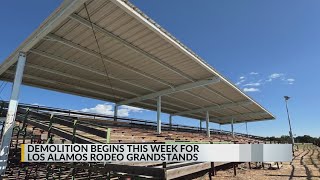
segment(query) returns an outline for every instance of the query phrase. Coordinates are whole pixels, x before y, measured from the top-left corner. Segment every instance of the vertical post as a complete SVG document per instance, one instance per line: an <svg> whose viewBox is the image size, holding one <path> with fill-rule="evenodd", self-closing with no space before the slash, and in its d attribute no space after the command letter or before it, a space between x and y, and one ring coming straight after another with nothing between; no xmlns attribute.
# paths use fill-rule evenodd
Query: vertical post
<svg viewBox="0 0 320 180"><path fill-rule="evenodd" d="M4 173L7 165L7 161L9 153L11 139L17 110L20 87L22 82L23 74L24 69L26 60L26 54L21 52L20 51L18 58L18 59L15 76L12 89L11 96L9 103L8 108L6 119L3 131L3 135L1 140L0 163L0 175Z"/></svg>
<svg viewBox="0 0 320 180"><path fill-rule="evenodd" d="M210 116L209 115L209 111L207 111L206 114L206 127L207 137L210 137L210 131L209 124L209 120Z"/></svg>
<svg viewBox="0 0 320 180"><path fill-rule="evenodd" d="M109 144L110 142L111 128L109 128L107 129L106 138L106 144Z"/></svg>
<svg viewBox="0 0 320 180"><path fill-rule="evenodd" d="M233 163L234 176L238 175L237 174L236 169L236 165L237 164Z"/></svg>
<svg viewBox="0 0 320 180"><path fill-rule="evenodd" d="M231 124L232 138L234 138L234 129L233 122L234 124L234 119L232 118Z"/></svg>
<svg viewBox="0 0 320 180"><path fill-rule="evenodd" d="M247 126L247 122L245 122L246 124L246 130L247 136L249 139L248 127Z"/></svg>
<svg viewBox="0 0 320 180"><path fill-rule="evenodd" d="M200 118L199 122L200 122L199 128L200 126L200 133L202 130L202 120Z"/></svg>
<svg viewBox="0 0 320 180"><path fill-rule="evenodd" d="M172 115L170 113L169 118L169 125L171 131L172 125Z"/></svg>
<svg viewBox="0 0 320 180"><path fill-rule="evenodd" d="M249 169L251 169L251 162L248 162L249 166ZM248 142L248 144L251 144L251 142Z"/></svg>
<svg viewBox="0 0 320 180"><path fill-rule="evenodd" d="M211 173L210 171L211 175L211 176L215 176L216 174L215 166L214 162L211 162Z"/></svg>
<svg viewBox="0 0 320 180"><path fill-rule="evenodd" d="M4 126L4 122L1 122L0 120L0 127L1 125L0 130L0 139L2 139L2 134Z"/></svg>
<svg viewBox="0 0 320 180"><path fill-rule="evenodd" d="M162 163L164 169L167 168L167 163L165 162Z"/></svg>
<svg viewBox="0 0 320 180"><path fill-rule="evenodd" d="M47 137L47 143L51 143L52 139L51 135L51 131L53 127L53 123L54 119L53 120L54 115L53 112L50 116L50 120L49 125Z"/></svg>
<svg viewBox="0 0 320 180"><path fill-rule="evenodd" d="M74 119L73 123L73 127L72 140L72 144L75 144L76 142L76 132L77 128L76 130L77 123L77 119Z"/></svg>
<svg viewBox="0 0 320 180"><path fill-rule="evenodd" d="M115 104L114 107L114 121L117 121L118 115L118 104Z"/></svg>
<svg viewBox="0 0 320 180"><path fill-rule="evenodd" d="M222 141L222 129L221 124L219 124L220 132L220 141Z"/></svg>
<svg viewBox="0 0 320 180"><path fill-rule="evenodd" d="M161 134L161 96L158 96L157 103L157 133L160 134Z"/></svg>
<svg viewBox="0 0 320 180"><path fill-rule="evenodd" d="M89 163L88 166L89 166L88 175L88 179L91 179L91 170L90 166L91 168L91 163Z"/></svg>

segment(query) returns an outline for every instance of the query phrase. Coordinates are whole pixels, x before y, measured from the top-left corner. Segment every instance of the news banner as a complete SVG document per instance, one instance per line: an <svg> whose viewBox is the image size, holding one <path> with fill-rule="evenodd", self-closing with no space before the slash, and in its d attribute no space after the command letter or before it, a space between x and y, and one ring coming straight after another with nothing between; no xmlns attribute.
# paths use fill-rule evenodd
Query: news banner
<svg viewBox="0 0 320 180"><path fill-rule="evenodd" d="M272 161L277 162L290 162L292 159L292 148L290 144L23 144L21 147L21 162L180 162L184 161L199 162L268 162Z"/></svg>

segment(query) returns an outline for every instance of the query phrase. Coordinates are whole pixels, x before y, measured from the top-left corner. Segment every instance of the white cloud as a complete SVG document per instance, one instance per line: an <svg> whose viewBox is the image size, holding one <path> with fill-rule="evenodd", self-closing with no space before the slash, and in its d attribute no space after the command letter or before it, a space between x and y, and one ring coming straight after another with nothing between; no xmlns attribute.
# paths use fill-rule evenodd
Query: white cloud
<svg viewBox="0 0 320 180"><path fill-rule="evenodd" d="M242 84L242 83L246 81L243 79L239 81L236 83L237 86Z"/></svg>
<svg viewBox="0 0 320 180"><path fill-rule="evenodd" d="M269 82L270 82L275 79L282 78L283 81L284 75L283 73L274 73L270 75L266 81Z"/></svg>
<svg viewBox="0 0 320 180"><path fill-rule="evenodd" d="M242 86L260 86L262 84L258 82L256 83L249 83Z"/></svg>
<svg viewBox="0 0 320 180"><path fill-rule="evenodd" d="M269 78L272 79L276 79L284 76L284 74L280 73L274 73L270 75Z"/></svg>
<svg viewBox="0 0 320 180"><path fill-rule="evenodd" d="M281 84L284 84L291 85L295 83L296 80L295 79L290 77L290 78L284 73L270 73L270 74L266 76L257 72L251 71L253 72L247 73L247 75L239 77L238 83L234 84L243 89L244 92L254 92L261 91L262 87L263 87L270 84L271 86L272 82L285 82Z"/></svg>
<svg viewBox="0 0 320 180"><path fill-rule="evenodd" d="M106 115L113 115L114 111L113 113L113 106L110 104L97 104L96 106L91 108L85 108L80 110L84 112L94 113Z"/></svg>
<svg viewBox="0 0 320 180"><path fill-rule="evenodd" d="M291 78L285 80L289 83L287 84L293 84L295 81L295 79Z"/></svg>
<svg viewBox="0 0 320 180"><path fill-rule="evenodd" d="M124 117L128 117L130 112L135 113L140 113L144 111L143 109L135 107L124 105L122 107L121 105L118 111L118 115Z"/></svg>
<svg viewBox="0 0 320 180"><path fill-rule="evenodd" d="M244 88L243 91L246 92L256 92L261 91L257 88Z"/></svg>
<svg viewBox="0 0 320 180"><path fill-rule="evenodd" d="M114 105L106 103L104 104L98 104L94 107L90 108L86 108L79 110L85 112L101 114L105 115L112 116L114 115L114 111L113 106ZM124 105L122 106L120 106L118 110L118 116L127 117L131 114L129 113L140 113L144 111L143 109L135 107Z"/></svg>
<svg viewBox="0 0 320 180"><path fill-rule="evenodd" d="M121 106L121 109L128 109L128 111L135 112L142 112L143 110L143 109L136 107L129 106L125 105Z"/></svg>

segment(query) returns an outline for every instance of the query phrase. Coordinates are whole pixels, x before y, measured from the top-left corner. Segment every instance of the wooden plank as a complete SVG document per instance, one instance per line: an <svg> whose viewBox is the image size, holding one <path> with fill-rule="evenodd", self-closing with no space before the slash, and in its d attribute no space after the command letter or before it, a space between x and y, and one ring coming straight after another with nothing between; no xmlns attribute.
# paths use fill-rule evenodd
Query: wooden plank
<svg viewBox="0 0 320 180"><path fill-rule="evenodd" d="M116 164L113 163L102 165L89 166L85 164L73 164L75 165L68 163L53 163L59 166L71 167L83 169L87 169L93 171L91 172L96 172L104 174L105 173L110 172L108 171L118 172L136 175L140 175L156 177L158 179L163 179L163 178L165 175L165 170L161 168L146 167L140 166L132 166Z"/></svg>
<svg viewBox="0 0 320 180"><path fill-rule="evenodd" d="M167 171L167 179L173 179L177 178L191 174L202 171L207 170L209 170L211 168L211 164L210 162L206 162L204 163L198 163L193 165L180 167L178 168L171 169Z"/></svg>

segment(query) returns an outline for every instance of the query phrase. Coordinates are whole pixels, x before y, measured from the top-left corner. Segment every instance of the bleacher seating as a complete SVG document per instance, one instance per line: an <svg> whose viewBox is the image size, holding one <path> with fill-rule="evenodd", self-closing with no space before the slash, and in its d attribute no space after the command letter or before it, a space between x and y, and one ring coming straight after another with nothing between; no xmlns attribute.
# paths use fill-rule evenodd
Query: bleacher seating
<svg viewBox="0 0 320 180"><path fill-rule="evenodd" d="M53 172L57 170L54 164L39 166L35 164L29 164L27 170L19 163L20 157L20 145L24 143L36 143L40 144L49 143L140 143L262 143L261 138L255 138L255 136L236 133L234 137L228 131L211 130L211 137L207 137L205 130L194 127L179 125L174 125L170 126L164 122L161 135L156 133L156 127L154 122L127 118L116 118L93 114L72 112L68 110L64 110L44 107L38 108L29 105L27 106L19 106L16 118L16 122L12 138L9 158L11 163L6 173L6 177L13 178L17 172L19 178L25 178L33 176L38 178L51 176L59 179L61 176L86 177L91 177L91 170L95 170L95 176L100 177L105 176L104 164L95 163L82 166L77 168L81 173L76 173L73 169L74 165L64 163L59 165L59 169L60 173ZM210 167L210 163L196 163L185 162L183 163L168 163L164 168L169 167L168 172L180 171L189 172L188 168L196 166L200 169L209 170L204 167ZM147 169L141 169L136 174L148 172L147 168L152 171L163 166L163 163L121 163L127 171L133 173L130 169L139 166ZM3 117L6 113L4 107L1 113ZM112 163L112 171L117 171L113 165ZM117 176L120 174L116 173L113 175ZM123 170L122 166L118 170Z"/></svg>

